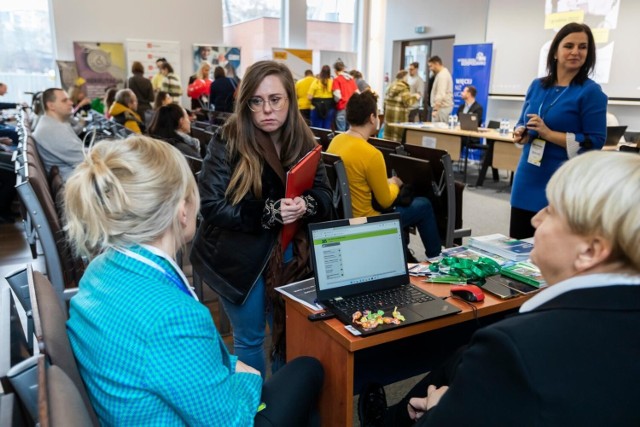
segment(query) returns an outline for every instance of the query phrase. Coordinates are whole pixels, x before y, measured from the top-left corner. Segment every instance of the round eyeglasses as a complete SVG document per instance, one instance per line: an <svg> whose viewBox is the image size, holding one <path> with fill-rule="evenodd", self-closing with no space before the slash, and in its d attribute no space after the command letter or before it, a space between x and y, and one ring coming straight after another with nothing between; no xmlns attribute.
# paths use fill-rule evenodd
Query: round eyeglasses
<svg viewBox="0 0 640 427"><path fill-rule="evenodd" d="M272 96L266 100L262 99L264 98L256 97L250 98L248 102L248 106L251 111L256 112L263 111L265 103L268 103L271 109L278 111L285 107L287 98L282 96Z"/></svg>

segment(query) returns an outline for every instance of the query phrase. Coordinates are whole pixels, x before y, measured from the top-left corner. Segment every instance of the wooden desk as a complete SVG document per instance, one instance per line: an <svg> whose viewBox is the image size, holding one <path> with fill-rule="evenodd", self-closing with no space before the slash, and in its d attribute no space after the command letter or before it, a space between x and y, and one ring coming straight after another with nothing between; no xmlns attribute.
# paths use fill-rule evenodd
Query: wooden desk
<svg viewBox="0 0 640 427"><path fill-rule="evenodd" d="M495 169L502 169L515 172L522 150L515 146L511 134L503 135L493 128L478 132L436 127L432 124L426 123L421 124L415 123L387 123L386 125L399 127L405 129L404 143L423 146L423 136L436 138L436 148L446 150L450 155L452 160L460 160L461 142L462 137L476 138L481 139L485 137L489 145L488 151L480 176L477 184L481 186L487 167L491 166Z"/></svg>
<svg viewBox="0 0 640 427"><path fill-rule="evenodd" d="M363 338L353 336L344 329L344 324L335 318L325 321L310 322L307 317L312 311L296 301L286 298L286 336L288 360L304 355L316 357L323 365L325 372L324 384L320 399L320 412L323 426L348 426L352 424L353 410L355 359L356 352L368 349L405 338L474 320L473 311L467 304L453 300L449 301L463 310L461 313L436 319ZM500 300L487 293L483 302L476 304L478 318L517 308L530 297L523 296L507 300ZM440 297L449 296L449 286L423 283L420 278L411 278L414 284Z"/></svg>

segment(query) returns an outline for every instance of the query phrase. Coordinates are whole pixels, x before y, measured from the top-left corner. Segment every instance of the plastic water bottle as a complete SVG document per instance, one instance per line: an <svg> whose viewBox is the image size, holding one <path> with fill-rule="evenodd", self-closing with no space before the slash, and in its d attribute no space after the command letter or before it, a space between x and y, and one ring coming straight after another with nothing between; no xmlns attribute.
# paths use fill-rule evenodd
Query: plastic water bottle
<svg viewBox="0 0 640 427"><path fill-rule="evenodd" d="M451 115L449 115L448 118L448 128L450 129L454 129L455 127L455 116Z"/></svg>
<svg viewBox="0 0 640 427"><path fill-rule="evenodd" d="M505 135L507 135L509 132L510 124L508 119L501 119L500 124L500 134Z"/></svg>

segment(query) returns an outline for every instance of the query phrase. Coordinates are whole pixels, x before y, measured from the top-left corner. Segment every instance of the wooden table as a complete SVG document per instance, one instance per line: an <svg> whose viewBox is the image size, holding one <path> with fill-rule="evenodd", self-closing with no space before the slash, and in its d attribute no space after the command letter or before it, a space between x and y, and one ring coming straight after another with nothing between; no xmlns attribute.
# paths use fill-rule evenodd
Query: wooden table
<svg viewBox="0 0 640 427"><path fill-rule="evenodd" d="M353 417L354 377L356 366L356 354L389 343L470 321L474 319L473 310L465 303L453 300L447 300L463 310L458 314L444 317L362 338L353 336L345 330L344 325L336 318L325 321L310 322L307 317L312 311L296 301L285 297L286 305L286 326L287 360L304 355L316 357L323 365L325 372L324 386L320 398L320 412L323 426L348 426L352 424ZM506 300L501 300L486 293L485 301L473 304L477 307L477 314L479 318L515 309L530 297L524 296ZM412 278L412 283L440 297L449 296L449 285L423 283L419 278Z"/></svg>
<svg viewBox="0 0 640 427"><path fill-rule="evenodd" d="M487 170L490 165L495 169L501 169L511 171L516 171L522 150L515 145L511 134L503 135L494 129L483 129L476 132L460 130L459 127L452 129L439 127L431 123L387 123L386 125L405 129L404 142L408 144L425 146L423 138L427 137L436 138L435 148L442 149L448 152L453 160L459 160L463 137L487 139L488 148L477 183L478 187L482 184Z"/></svg>

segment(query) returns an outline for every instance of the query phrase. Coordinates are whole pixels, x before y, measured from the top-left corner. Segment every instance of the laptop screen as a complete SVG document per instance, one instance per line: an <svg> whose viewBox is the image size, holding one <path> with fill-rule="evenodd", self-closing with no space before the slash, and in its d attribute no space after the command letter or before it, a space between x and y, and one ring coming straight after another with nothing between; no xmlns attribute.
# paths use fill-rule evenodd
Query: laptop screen
<svg viewBox="0 0 640 427"><path fill-rule="evenodd" d="M318 291L323 291L380 280L384 282L391 278L406 277L407 272L404 254L404 248L399 215L394 214L371 218L367 223L352 225L347 220L333 221L319 227L311 227L315 273ZM382 217L391 217L387 219Z"/></svg>

